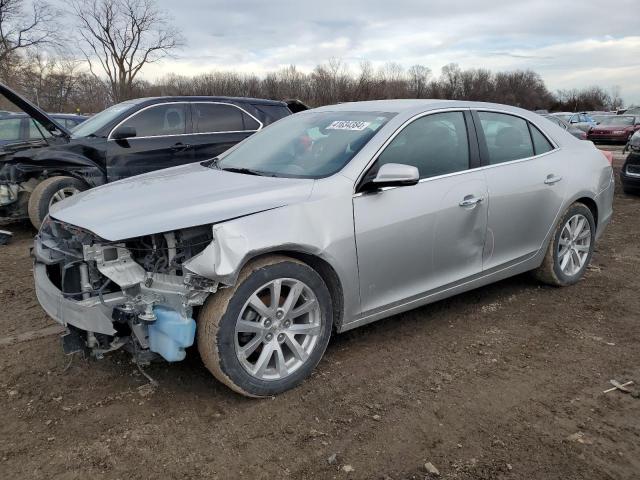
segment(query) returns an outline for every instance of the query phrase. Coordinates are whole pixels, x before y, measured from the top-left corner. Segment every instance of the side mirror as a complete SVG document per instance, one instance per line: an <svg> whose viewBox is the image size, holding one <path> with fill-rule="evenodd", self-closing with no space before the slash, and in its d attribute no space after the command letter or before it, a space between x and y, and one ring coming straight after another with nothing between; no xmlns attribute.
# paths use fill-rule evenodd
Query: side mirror
<svg viewBox="0 0 640 480"><path fill-rule="evenodd" d="M374 178L363 185L363 190L369 191L376 190L386 187L391 187L408 186L417 184L419 180L419 172L416 167L404 164L389 163L381 166Z"/></svg>
<svg viewBox="0 0 640 480"><path fill-rule="evenodd" d="M135 137L137 136L136 129L131 126L120 126L112 133L111 138L117 140L122 140Z"/></svg>

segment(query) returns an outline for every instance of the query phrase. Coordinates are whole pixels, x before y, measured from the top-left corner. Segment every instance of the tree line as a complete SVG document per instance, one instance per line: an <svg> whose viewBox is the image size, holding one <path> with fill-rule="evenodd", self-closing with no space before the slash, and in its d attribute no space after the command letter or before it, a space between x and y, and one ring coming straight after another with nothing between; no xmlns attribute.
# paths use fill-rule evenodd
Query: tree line
<svg viewBox="0 0 640 480"><path fill-rule="evenodd" d="M293 65L261 75L219 70L193 76L170 74L153 81L141 79L140 73L146 65L161 60L183 44L182 37L152 0L70 0L70 11L61 12L38 0L27 10L25 0L0 0L0 81L19 91L47 111L95 113L116 102L144 96L198 95L244 96L277 99L298 99L312 107L341 102L401 98L425 98L487 101L513 105L532 110L612 110L622 107L619 89L606 90L599 86L551 92L539 74L530 70L495 72L485 69L464 69L456 64L445 65L437 75L427 66L417 65L406 68L394 61L377 68L367 60L354 67L338 59L332 59L305 73ZM70 17L74 22L72 38L63 38L60 33L61 20Z"/></svg>

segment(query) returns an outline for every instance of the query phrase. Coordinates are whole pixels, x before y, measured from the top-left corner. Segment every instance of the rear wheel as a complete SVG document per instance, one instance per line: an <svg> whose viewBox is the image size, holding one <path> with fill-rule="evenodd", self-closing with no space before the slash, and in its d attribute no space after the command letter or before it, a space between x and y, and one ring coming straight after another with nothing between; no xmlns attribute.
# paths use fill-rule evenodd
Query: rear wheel
<svg viewBox="0 0 640 480"><path fill-rule="evenodd" d="M581 203L573 203L565 213L558 224L550 243L542 265L534 271L535 276L541 281L554 286L568 286L576 283L582 278L591 259L595 244L595 222L591 210L585 205Z"/></svg>
<svg viewBox="0 0 640 480"><path fill-rule="evenodd" d="M309 376L323 355L330 337L332 326L332 306L330 294L322 278L315 270L303 263L291 258L278 256L261 259L248 265L243 271L234 287L220 290L209 298L201 310L198 320L198 348L206 366L216 378L237 392L247 396L258 397L268 396L280 393L296 386Z"/></svg>
<svg viewBox="0 0 640 480"><path fill-rule="evenodd" d="M36 229L39 229L51 206L56 203L87 189L87 185L80 180L72 177L61 176L57 176L46 179L37 185L29 197L28 210L30 221Z"/></svg>

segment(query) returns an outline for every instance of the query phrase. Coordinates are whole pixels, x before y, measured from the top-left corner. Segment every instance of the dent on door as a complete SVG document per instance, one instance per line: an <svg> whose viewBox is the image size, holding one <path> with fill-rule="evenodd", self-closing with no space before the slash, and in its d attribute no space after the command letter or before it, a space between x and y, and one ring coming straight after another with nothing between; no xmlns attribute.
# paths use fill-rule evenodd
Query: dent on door
<svg viewBox="0 0 640 480"><path fill-rule="evenodd" d="M402 187L354 198L354 213L363 313L365 315L423 297L429 292L482 272L482 251L484 246L487 217L487 188L482 172L469 171L462 174L427 181L411 187ZM481 202L475 202L471 205L459 205L467 198L482 198Z"/></svg>

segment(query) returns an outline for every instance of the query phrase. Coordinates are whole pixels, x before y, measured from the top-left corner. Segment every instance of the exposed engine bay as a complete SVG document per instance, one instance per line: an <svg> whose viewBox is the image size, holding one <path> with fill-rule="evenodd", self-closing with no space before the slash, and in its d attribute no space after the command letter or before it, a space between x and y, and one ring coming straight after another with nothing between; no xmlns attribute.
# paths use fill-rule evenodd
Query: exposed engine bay
<svg viewBox="0 0 640 480"><path fill-rule="evenodd" d="M70 332L63 340L66 353L84 350L99 358L107 352L122 348L129 350L137 363L147 363L158 355L169 361L178 361L184 358L186 348L193 344L195 332L194 307L201 306L209 294L217 290L218 284L212 280L193 274L184 268L184 262L203 251L212 241L212 226L193 227L175 232L155 234L120 242L106 241L82 229L50 219L43 224L36 240L34 254L37 259L36 268L44 268L49 281L62 295L65 306L61 306L54 318L60 318L61 312L74 304L81 306L83 310L78 312L83 317L67 323ZM46 293L38 290L38 295L46 310Z"/></svg>

